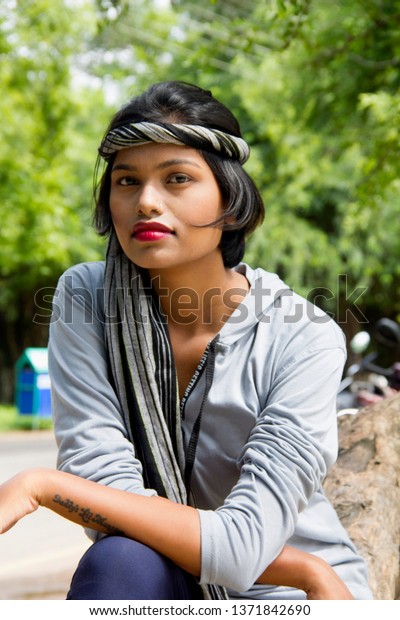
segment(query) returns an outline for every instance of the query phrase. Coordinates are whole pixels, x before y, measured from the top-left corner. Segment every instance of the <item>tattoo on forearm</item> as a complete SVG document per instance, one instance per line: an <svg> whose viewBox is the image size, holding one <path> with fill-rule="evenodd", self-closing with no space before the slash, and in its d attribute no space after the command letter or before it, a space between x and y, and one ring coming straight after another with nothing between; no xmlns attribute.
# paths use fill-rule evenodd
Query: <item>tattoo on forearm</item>
<svg viewBox="0 0 400 620"><path fill-rule="evenodd" d="M69 499L62 499L60 495L56 494L53 499L53 502L63 506L68 512L77 514L85 525L95 524L101 526L107 533L117 535L125 535L122 531L106 522L107 518L97 513L94 513L88 508L81 507Z"/></svg>

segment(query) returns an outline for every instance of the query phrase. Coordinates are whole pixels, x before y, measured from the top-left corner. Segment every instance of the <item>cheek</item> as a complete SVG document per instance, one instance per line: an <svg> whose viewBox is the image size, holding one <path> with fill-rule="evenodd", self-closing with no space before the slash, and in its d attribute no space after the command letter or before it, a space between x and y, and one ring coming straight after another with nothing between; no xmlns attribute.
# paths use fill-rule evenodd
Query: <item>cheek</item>
<svg viewBox="0 0 400 620"><path fill-rule="evenodd" d="M119 202L110 198L110 216L113 223L115 227L124 224L127 218L127 214L126 209L123 208L123 205L119 204Z"/></svg>
<svg viewBox="0 0 400 620"><path fill-rule="evenodd" d="M223 215L224 210L221 196L219 190L216 190L211 193L209 191L198 194L196 204L190 214L190 223L196 225L200 225L208 224L217 220Z"/></svg>
<svg viewBox="0 0 400 620"><path fill-rule="evenodd" d="M191 228L192 234L189 236L188 241L191 247L195 250L205 250L219 246L222 236L222 232L220 228L215 226L204 226L204 223L209 223L212 221L211 218L206 222L203 221L203 226L199 226L198 228Z"/></svg>

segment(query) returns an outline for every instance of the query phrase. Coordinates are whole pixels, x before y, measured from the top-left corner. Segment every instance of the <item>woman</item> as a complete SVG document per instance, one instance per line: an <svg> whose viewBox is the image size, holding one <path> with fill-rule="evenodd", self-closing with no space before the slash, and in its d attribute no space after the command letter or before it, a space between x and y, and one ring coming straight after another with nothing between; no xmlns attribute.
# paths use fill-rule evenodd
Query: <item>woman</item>
<svg viewBox="0 0 400 620"><path fill-rule="evenodd" d="M96 541L78 565L69 594L70 599L171 599L237 597L266 599L335 598L370 598L365 568L320 486L337 453L335 397L345 358L345 345L339 328L325 314L292 292L276 275L242 264L246 237L263 219L263 207L258 191L242 167L249 153L234 115L206 91L182 82L158 83L127 104L112 120L98 151L107 164L98 189L95 221L99 232L110 236L106 263L81 264L64 273L55 296L49 347L55 428L59 449L59 472L36 470L23 473L0 490L3 530L41 504L87 527Z"/></svg>

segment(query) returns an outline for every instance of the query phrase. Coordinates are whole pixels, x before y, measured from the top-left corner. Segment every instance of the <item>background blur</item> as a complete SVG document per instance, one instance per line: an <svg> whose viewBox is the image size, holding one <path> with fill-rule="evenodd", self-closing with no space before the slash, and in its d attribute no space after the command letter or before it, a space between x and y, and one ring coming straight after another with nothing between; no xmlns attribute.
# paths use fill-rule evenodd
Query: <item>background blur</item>
<svg viewBox="0 0 400 620"><path fill-rule="evenodd" d="M400 319L400 162L399 153L400 109L400 0L349 0L337 4L329 0L208 0L188 2L176 0L0 0L0 403L13 400L14 364L26 346L46 346L52 293L61 273L73 263L103 259L105 242L96 237L91 225L93 176L97 147L112 114L123 102L157 80L181 79L207 87L237 114L253 153L245 168L255 179L266 202L267 219L248 245L246 261L279 273L293 288L333 313L349 337L383 316Z"/></svg>

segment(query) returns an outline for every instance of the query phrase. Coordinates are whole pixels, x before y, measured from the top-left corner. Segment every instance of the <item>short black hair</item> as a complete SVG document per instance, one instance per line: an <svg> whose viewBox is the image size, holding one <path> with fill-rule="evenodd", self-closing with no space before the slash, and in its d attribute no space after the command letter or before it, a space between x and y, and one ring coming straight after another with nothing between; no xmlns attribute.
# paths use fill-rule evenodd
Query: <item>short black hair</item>
<svg viewBox="0 0 400 620"><path fill-rule="evenodd" d="M211 92L181 81L170 81L157 83L149 87L145 92L131 100L114 115L105 134L117 127L130 123L143 122L157 122L200 125L209 128L216 129L241 138L239 122L228 108L212 96ZM222 232L220 247L225 267L235 267L243 258L245 251L245 237L252 232L264 219L264 207L262 199L253 181L238 161L207 150L201 150L202 155L212 171L220 189L224 206L224 213L222 218L208 225L221 226ZM99 235L109 235L113 227L109 202L112 165L115 157L115 153L109 160L100 181L95 188L95 203L94 224ZM101 163L98 158L96 171Z"/></svg>

